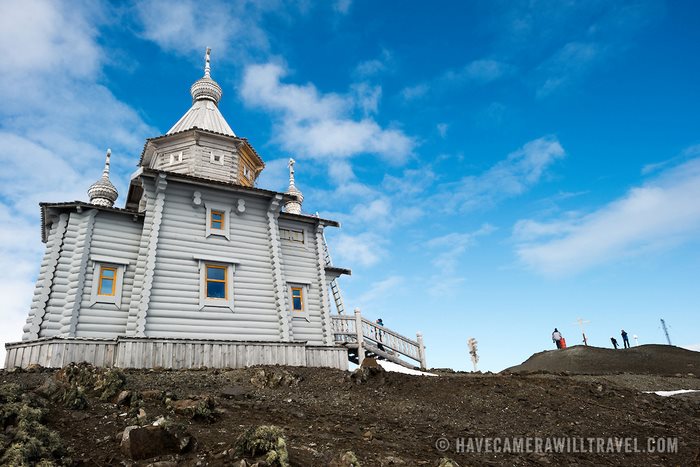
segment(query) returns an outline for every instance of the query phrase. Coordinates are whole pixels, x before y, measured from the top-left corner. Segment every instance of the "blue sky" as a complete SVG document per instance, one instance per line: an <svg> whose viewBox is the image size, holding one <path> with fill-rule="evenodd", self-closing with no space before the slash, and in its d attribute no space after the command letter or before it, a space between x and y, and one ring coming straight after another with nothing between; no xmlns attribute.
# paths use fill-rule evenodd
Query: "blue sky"
<svg viewBox="0 0 700 467"><path fill-rule="evenodd" d="M479 341L480 369L498 371L552 345L548 336L556 325L572 345L580 340L575 319L587 318L590 343L604 347L623 327L643 344L664 342L658 319L667 319L674 344L699 349L700 253L700 9L696 2L515 1L444 2L426 9L425 2L268 2L157 2L133 3L6 1L0 4L0 239L0 294L5 342L20 339L41 257L38 202L86 199L86 189L100 174L106 147L112 147L114 178L123 197L145 138L164 134L190 106L189 85L202 75L204 47L212 47L212 75L225 90L219 107L236 134L247 137L267 163L259 186L282 190L285 186L287 157L294 156L305 211L341 220L343 228L328 233L335 264L354 270L341 284L347 309L359 306L365 315L405 334L424 332L430 366L470 368L465 340L473 336Z"/></svg>

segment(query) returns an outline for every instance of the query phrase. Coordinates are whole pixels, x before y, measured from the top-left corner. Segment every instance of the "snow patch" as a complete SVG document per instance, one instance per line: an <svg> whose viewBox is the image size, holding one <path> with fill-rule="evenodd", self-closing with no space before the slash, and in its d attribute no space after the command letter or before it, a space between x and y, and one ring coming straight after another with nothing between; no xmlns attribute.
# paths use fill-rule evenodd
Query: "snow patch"
<svg viewBox="0 0 700 467"><path fill-rule="evenodd" d="M690 389L691 390L685 389L680 389L682 390L660 391L643 391L646 393L652 393L656 394L660 396L667 397L676 395L680 394L696 392L700 392L700 390Z"/></svg>
<svg viewBox="0 0 700 467"><path fill-rule="evenodd" d="M377 360L377 363L385 370L390 372L394 372L412 375L429 376L439 376L435 374L407 368L403 366L389 361L383 360Z"/></svg>

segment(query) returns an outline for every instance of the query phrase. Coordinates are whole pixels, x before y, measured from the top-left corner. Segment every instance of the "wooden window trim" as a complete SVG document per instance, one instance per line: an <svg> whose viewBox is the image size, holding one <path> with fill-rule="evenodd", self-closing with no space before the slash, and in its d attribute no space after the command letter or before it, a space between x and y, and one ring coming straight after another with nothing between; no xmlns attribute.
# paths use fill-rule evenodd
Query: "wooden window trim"
<svg viewBox="0 0 700 467"><path fill-rule="evenodd" d="M223 266L209 263L205 263L205 296L207 300L219 300L228 301L229 298L228 293L228 266ZM224 283L224 297L212 297L208 295L208 286L210 282L219 283ZM224 279L209 279L209 269L218 269L223 271Z"/></svg>
<svg viewBox="0 0 700 467"><path fill-rule="evenodd" d="M302 313L305 311L304 304L305 300L304 299L304 289L303 287L293 286L292 288L291 286L292 298L292 310L293 312ZM300 305L302 306L299 308L295 308L294 304L295 294L294 296L295 291L299 292Z"/></svg>
<svg viewBox="0 0 700 467"><path fill-rule="evenodd" d="M224 211L211 209L210 214L210 228L216 230L224 230L226 219L226 214ZM222 218L218 220L213 219L215 215L218 215ZM216 224L220 225L217 227L214 225Z"/></svg>
<svg viewBox="0 0 700 467"><path fill-rule="evenodd" d="M101 297L114 297L116 294L118 274L118 269L115 267L100 266L100 272L98 282L98 288L97 295ZM108 279L112 281L111 293L102 293L103 279ZM104 275L104 271L110 271L113 273L113 277L109 278Z"/></svg>

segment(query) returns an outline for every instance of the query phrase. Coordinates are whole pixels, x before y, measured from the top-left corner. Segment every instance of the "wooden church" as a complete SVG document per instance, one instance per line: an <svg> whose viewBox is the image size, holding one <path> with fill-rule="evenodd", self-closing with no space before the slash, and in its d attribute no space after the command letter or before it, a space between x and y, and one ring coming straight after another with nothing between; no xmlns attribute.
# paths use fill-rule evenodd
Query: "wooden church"
<svg viewBox="0 0 700 467"><path fill-rule="evenodd" d="M339 223L302 212L303 195L295 186L294 161L290 159L290 186L285 193L258 188L255 181L266 165L248 141L234 133L217 107L223 90L210 76L210 52L207 48L204 76L191 86L192 106L165 135L148 139L130 183L124 208L113 206L119 194L109 178L111 154L108 150L102 177L88 189L89 202L41 203L42 239L46 247L21 342L7 344L6 367L26 367L34 363L51 368L82 360L98 366L141 368L241 367L259 364L332 367L346 370L349 361L359 362L370 352L406 365L425 367L425 351L420 334L414 341L362 317L357 309L353 315L345 315L336 279L350 270L332 266L323 231L327 227L339 227ZM337 313L331 313L331 299L336 303Z"/></svg>

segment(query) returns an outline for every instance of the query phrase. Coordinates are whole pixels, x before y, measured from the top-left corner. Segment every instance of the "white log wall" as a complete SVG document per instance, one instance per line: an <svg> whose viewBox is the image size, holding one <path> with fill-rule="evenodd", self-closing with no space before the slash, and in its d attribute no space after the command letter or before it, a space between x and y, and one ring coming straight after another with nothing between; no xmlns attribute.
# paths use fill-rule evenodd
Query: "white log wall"
<svg viewBox="0 0 700 467"><path fill-rule="evenodd" d="M135 221L132 216L101 211L96 215L92 236L89 254L107 256L117 258L129 262L124 268L123 280L121 284L121 301L119 305L98 302L91 305L92 289L94 285L95 262L89 261L85 276L80 313L78 317L76 336L81 337L97 337L108 338L126 334L127 319L134 286L134 280L143 224L140 220Z"/></svg>
<svg viewBox="0 0 700 467"><path fill-rule="evenodd" d="M304 243L287 240L281 240L281 259L283 272L286 283L296 283L309 285L309 296L305 298L305 305L308 310L308 317L296 317L288 310L291 315L291 323L294 339L308 342L312 345L324 345L321 312L321 293L318 280L318 261L315 230L314 226L306 223L296 222L286 219L278 219L279 229L304 230Z"/></svg>
<svg viewBox="0 0 700 467"><path fill-rule="evenodd" d="M146 335L150 337L196 337L247 341L279 340L278 319L276 315L266 218L266 199L187 185L169 180L160 227L150 301L146 317ZM193 258L197 254L213 258L232 259L236 261L233 277L234 309L206 306L200 310L200 279L199 261ZM206 236L206 204L231 207L230 222L230 240L218 235ZM237 201L240 197L246 200L246 211L241 215L234 214ZM192 200L194 190L202 194L203 206L194 206Z"/></svg>

